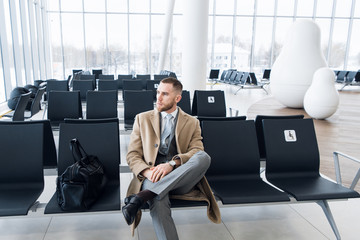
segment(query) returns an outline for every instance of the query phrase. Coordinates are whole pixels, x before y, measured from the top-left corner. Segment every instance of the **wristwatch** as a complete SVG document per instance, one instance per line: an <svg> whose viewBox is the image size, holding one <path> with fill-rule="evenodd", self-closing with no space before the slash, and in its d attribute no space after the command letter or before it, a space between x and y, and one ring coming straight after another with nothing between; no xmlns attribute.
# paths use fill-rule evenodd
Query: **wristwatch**
<svg viewBox="0 0 360 240"><path fill-rule="evenodd" d="M167 163L171 164L169 165L173 167L174 170L176 166L176 162L173 160L172 160Z"/></svg>

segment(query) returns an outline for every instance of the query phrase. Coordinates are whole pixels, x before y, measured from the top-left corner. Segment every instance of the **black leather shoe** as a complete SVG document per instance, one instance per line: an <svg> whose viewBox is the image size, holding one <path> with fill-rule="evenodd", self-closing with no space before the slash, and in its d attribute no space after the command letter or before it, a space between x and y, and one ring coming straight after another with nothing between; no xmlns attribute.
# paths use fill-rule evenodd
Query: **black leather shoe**
<svg viewBox="0 0 360 240"><path fill-rule="evenodd" d="M140 209L143 204L143 200L139 197L136 195L132 195L128 197L124 199L124 201L126 205L122 208L122 212L126 221L128 225L131 225L134 221L137 213Z"/></svg>

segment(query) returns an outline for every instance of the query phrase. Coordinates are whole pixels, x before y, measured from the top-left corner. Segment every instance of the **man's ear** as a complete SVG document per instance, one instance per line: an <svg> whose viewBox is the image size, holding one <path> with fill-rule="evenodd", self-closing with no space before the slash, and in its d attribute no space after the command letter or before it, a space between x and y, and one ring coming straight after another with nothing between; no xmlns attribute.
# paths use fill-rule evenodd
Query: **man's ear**
<svg viewBox="0 0 360 240"><path fill-rule="evenodd" d="M183 98L182 97L181 95L177 95L175 99L176 103L181 102L179 101Z"/></svg>

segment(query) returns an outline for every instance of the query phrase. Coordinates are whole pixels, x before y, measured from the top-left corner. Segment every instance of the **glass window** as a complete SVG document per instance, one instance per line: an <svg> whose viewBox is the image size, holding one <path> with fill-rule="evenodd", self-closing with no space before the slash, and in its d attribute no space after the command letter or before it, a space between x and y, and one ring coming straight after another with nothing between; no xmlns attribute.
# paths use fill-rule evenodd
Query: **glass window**
<svg viewBox="0 0 360 240"><path fill-rule="evenodd" d="M328 49L330 33L331 20L329 19L316 19L316 21L315 21L320 28L321 34L321 48L324 55L325 59L327 59L328 51L330 49Z"/></svg>
<svg viewBox="0 0 360 240"><path fill-rule="evenodd" d="M295 1L293 0L278 0L277 9L277 15L280 16L293 16L294 12L294 7Z"/></svg>
<svg viewBox="0 0 360 240"><path fill-rule="evenodd" d="M109 74L113 74L116 76L120 74L128 74L128 36L127 19L127 15L117 14L108 14L107 17L108 17L107 21L108 25L108 49L109 53L108 58L108 66L109 64L108 70Z"/></svg>
<svg viewBox="0 0 360 240"><path fill-rule="evenodd" d="M87 12L105 12L105 0L84 0L84 11Z"/></svg>
<svg viewBox="0 0 360 240"><path fill-rule="evenodd" d="M351 10L352 0L342 0L340 1L338 0L336 6L335 17L344 17L349 18L351 14Z"/></svg>
<svg viewBox="0 0 360 240"><path fill-rule="evenodd" d="M356 1L355 4L354 8L355 6L354 17L360 18L360 1Z"/></svg>
<svg viewBox="0 0 360 240"><path fill-rule="evenodd" d="M61 44L60 22L60 18L59 13L48 13L48 17L51 47L52 51L51 50L52 55L51 58L52 60L53 78L57 79L61 79L64 78L63 67L63 62Z"/></svg>
<svg viewBox="0 0 360 240"><path fill-rule="evenodd" d="M344 61L346 48L346 41L348 34L349 19L336 19L334 22L333 36L332 41L332 45L330 51L330 58L328 61L330 69L331 68L343 69L344 65Z"/></svg>
<svg viewBox="0 0 360 240"><path fill-rule="evenodd" d="M355 34L355 29L360 29L360 19L354 19L353 24L350 46L348 60L348 65L347 69L349 70L356 71L360 68L360 43L359 45L360 40L360 36L359 34Z"/></svg>
<svg viewBox="0 0 360 240"><path fill-rule="evenodd" d="M127 0L107 0L107 12L118 12L127 13Z"/></svg>
<svg viewBox="0 0 360 240"><path fill-rule="evenodd" d="M151 12L154 13L165 13L166 9L167 9L168 1L171 1L169 0L165 1L165 2L162 0L151 0ZM175 4L174 7L175 9L176 2L175 0Z"/></svg>
<svg viewBox="0 0 360 240"><path fill-rule="evenodd" d="M130 0L129 3L129 9L130 13L148 13L150 8L150 0Z"/></svg>
<svg viewBox="0 0 360 240"><path fill-rule="evenodd" d="M62 0L60 1L61 7L61 11L78 12L82 12L83 10L82 0Z"/></svg>
<svg viewBox="0 0 360 240"><path fill-rule="evenodd" d="M297 11L297 16L300 17L312 17L313 15L314 4L314 0L298 0Z"/></svg>
<svg viewBox="0 0 360 240"><path fill-rule="evenodd" d="M319 17L331 17L332 15L333 4L333 0L317 0L316 16Z"/></svg>
<svg viewBox="0 0 360 240"><path fill-rule="evenodd" d="M255 1L245 1L237 0L237 15L253 15L254 13L254 7Z"/></svg>
<svg viewBox="0 0 360 240"><path fill-rule="evenodd" d="M16 67L21 69L16 69L16 71L18 75L17 77L18 81L18 85L22 86L26 86L26 81L25 72L23 44L22 33L22 29L20 15L20 10L19 1L14 1L15 7L15 16L12 16L16 18L16 30L14 25L13 27L12 25L12 30L17 32L16 33L18 42L13 44L16 49L14 49L18 54L15 55L15 58L19 65ZM21 77L18 76L20 75Z"/></svg>
<svg viewBox="0 0 360 240"><path fill-rule="evenodd" d="M59 5L59 1L49 0L47 0L46 5L48 11L58 11L60 10Z"/></svg>
<svg viewBox="0 0 360 240"><path fill-rule="evenodd" d="M106 52L106 43L105 18L105 14L85 14L85 26L86 48L86 56L87 58L86 65L89 70L94 68L99 69L104 69L105 60Z"/></svg>
<svg viewBox="0 0 360 240"><path fill-rule="evenodd" d="M273 51L273 58L272 63L274 62L280 53L281 50L285 41L287 35L293 23L293 18L278 18L276 23L275 42L274 48Z"/></svg>
<svg viewBox="0 0 360 240"><path fill-rule="evenodd" d="M253 67L254 71L259 71L259 72L263 69L269 66L270 66L271 61L270 56L271 58L271 44L272 38L273 18L271 17L260 17L256 19L256 27L254 48Z"/></svg>
<svg viewBox="0 0 360 240"><path fill-rule="evenodd" d="M275 1L273 0L257 0L257 15L261 15L272 16L274 15L274 5Z"/></svg>
<svg viewBox="0 0 360 240"><path fill-rule="evenodd" d="M83 25L83 15L76 13L62 13L63 41L64 54L65 76L72 74L72 69L81 69L85 70L86 65L85 64L84 38Z"/></svg>
<svg viewBox="0 0 360 240"><path fill-rule="evenodd" d="M2 51L0 51L0 103L2 103L6 101L5 88L5 83L3 70L2 57Z"/></svg>
<svg viewBox="0 0 360 240"><path fill-rule="evenodd" d="M151 21L151 60L152 68L151 66L152 73L156 73L158 68L160 52L161 50L161 46L164 28L165 22L164 24L165 15L153 15ZM168 44L168 48L166 52L166 57L170 56L169 55L169 50L170 44Z"/></svg>
<svg viewBox="0 0 360 240"><path fill-rule="evenodd" d="M253 18L247 17L237 17L236 21L236 26L237 26L235 39L234 54L234 68L245 71L246 70L250 69L251 47L252 38L253 32Z"/></svg>
<svg viewBox="0 0 360 240"><path fill-rule="evenodd" d="M215 26L215 36L214 57L216 59L218 59L218 57L221 57L218 63L216 60L215 64L222 64L222 66L230 66L231 62L232 42L233 17L222 17L218 16L216 19ZM225 56L229 56L227 60L224 60Z"/></svg>
<svg viewBox="0 0 360 240"><path fill-rule="evenodd" d="M169 62L165 61L165 69L169 69L169 70L174 72L178 75L176 76L181 76L182 70L182 62L183 40L183 20L182 16L174 16L173 21L173 26L171 34L171 38L169 46L170 51ZM181 29L181 31L178 30Z"/></svg>
<svg viewBox="0 0 360 240"><path fill-rule="evenodd" d="M234 0L217 0L216 3L216 14L234 15Z"/></svg>
<svg viewBox="0 0 360 240"><path fill-rule="evenodd" d="M16 79L15 69L14 62L13 43L13 39L11 25L10 14L10 10L9 1L3 1L4 5L4 9L5 17L4 15L5 21L5 25L6 33L8 48L9 59L6 59L10 67L11 84L13 88L17 86Z"/></svg>
<svg viewBox="0 0 360 240"><path fill-rule="evenodd" d="M150 69L149 68L149 64L148 60L149 56L149 15L131 15L130 18L130 71L139 74L148 74Z"/></svg>

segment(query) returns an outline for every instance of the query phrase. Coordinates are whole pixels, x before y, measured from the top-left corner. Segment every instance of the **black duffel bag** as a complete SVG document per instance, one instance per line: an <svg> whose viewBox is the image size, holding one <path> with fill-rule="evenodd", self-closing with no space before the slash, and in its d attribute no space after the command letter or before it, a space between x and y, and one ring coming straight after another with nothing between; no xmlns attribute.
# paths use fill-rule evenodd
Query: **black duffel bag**
<svg viewBox="0 0 360 240"><path fill-rule="evenodd" d="M90 208L99 197L101 194L107 182L107 179L105 174L104 167L97 156L87 154L76 138L70 141L70 147L75 163L66 169L61 176L57 177L57 198L60 208L65 211L84 211Z"/></svg>

